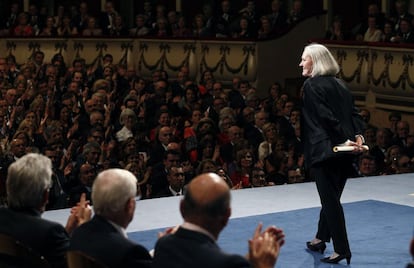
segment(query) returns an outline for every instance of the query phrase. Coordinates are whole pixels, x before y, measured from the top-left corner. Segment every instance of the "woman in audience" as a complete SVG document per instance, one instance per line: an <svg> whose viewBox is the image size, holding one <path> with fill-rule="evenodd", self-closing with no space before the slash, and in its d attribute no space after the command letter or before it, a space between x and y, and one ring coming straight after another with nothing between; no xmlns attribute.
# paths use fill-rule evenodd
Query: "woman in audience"
<svg viewBox="0 0 414 268"><path fill-rule="evenodd" d="M118 142L122 142L126 140L134 135L135 128L137 121L137 117L135 113L132 109L126 108L121 112L119 119L120 123L122 127L119 131L116 132L116 138Z"/></svg>
<svg viewBox="0 0 414 268"><path fill-rule="evenodd" d="M264 135L265 140L261 143L260 144L258 150L258 158L260 161L264 161L266 157L270 155L272 152L272 145L276 143L278 139L277 132L277 128L275 124L273 123L267 123L263 126L262 130Z"/></svg>
<svg viewBox="0 0 414 268"><path fill-rule="evenodd" d="M54 26L55 24L53 16L48 16L46 19L46 25L42 30L39 35L39 36L48 37L53 37L57 36L57 30L55 26Z"/></svg>
<svg viewBox="0 0 414 268"><path fill-rule="evenodd" d="M349 39L350 38L349 33L346 32L343 26L343 21L341 17L339 16L335 16L331 26L326 33L325 38L325 39L330 40L344 41Z"/></svg>
<svg viewBox="0 0 414 268"><path fill-rule="evenodd" d="M379 30L377 25L376 18L376 17L372 16L368 18L368 28L364 35L363 40L363 41L368 42L377 42L381 40L382 33L380 29Z"/></svg>
<svg viewBox="0 0 414 268"><path fill-rule="evenodd" d="M17 20L18 22L17 26L13 29L13 35L16 36L34 36L35 34L35 32L33 28L29 23L29 19L27 14L25 13L20 13L18 16Z"/></svg>
<svg viewBox="0 0 414 268"><path fill-rule="evenodd" d="M254 156L252 150L248 149L242 149L238 151L237 150L236 155L235 168L233 172L229 174L233 185L240 185L244 188L248 188L251 187L251 183L252 171L255 163Z"/></svg>
<svg viewBox="0 0 414 268"><path fill-rule="evenodd" d="M98 25L95 17L89 17L87 26L82 32L82 36L92 37L93 36L102 36L102 30Z"/></svg>
<svg viewBox="0 0 414 268"><path fill-rule="evenodd" d="M254 38L255 36L252 31L251 28L249 20L245 17L241 17L239 23L239 27L236 32L235 30L233 33L232 36L234 38L246 39L247 38Z"/></svg>
<svg viewBox="0 0 414 268"><path fill-rule="evenodd" d="M205 37L209 37L211 34L205 24L205 19L203 15L201 14L197 14L194 19L193 34L194 37L202 38Z"/></svg>
<svg viewBox="0 0 414 268"><path fill-rule="evenodd" d="M193 35L191 30L187 25L187 24L186 20L184 16L179 16L178 19L177 23L177 27L174 29L173 30L173 37L185 38L192 37L192 35Z"/></svg>
<svg viewBox="0 0 414 268"><path fill-rule="evenodd" d="M384 27L383 28L381 37L380 41L389 43L390 42L392 37L395 36L394 30L394 26L392 22L388 21L384 23Z"/></svg>
<svg viewBox="0 0 414 268"><path fill-rule="evenodd" d="M57 35L61 37L67 37L74 36L78 34L78 31L76 27L71 25L71 20L69 16L65 15L66 16L63 16L61 25L57 28Z"/></svg>

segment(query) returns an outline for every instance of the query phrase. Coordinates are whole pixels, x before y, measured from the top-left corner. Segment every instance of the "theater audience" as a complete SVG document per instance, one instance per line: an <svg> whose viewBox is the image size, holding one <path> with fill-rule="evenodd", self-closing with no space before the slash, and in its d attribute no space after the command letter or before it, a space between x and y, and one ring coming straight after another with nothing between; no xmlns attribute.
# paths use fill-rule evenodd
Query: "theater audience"
<svg viewBox="0 0 414 268"><path fill-rule="evenodd" d="M144 198L150 197L158 191L156 186L152 194L153 179L162 173L164 187L168 182L164 165L164 153L171 142L177 145L177 162L191 163L182 167L186 177L185 182L189 181L191 170L197 169L205 159L212 159L216 167L225 167L228 174L235 174L235 153L245 147L252 147L252 166L262 166L267 180L279 185L289 182L289 169L302 166L301 161L299 111L294 109L295 103L282 92L282 87L277 83L270 86L267 96L261 97L263 89L254 87L253 82L232 76L231 82L221 81L218 70L205 69L199 82L194 80L195 73L186 66L181 67L175 79L169 79L166 70L156 69L149 80L137 76L136 71L127 72L127 66L120 64L118 56L107 54L102 56L101 66L87 66L85 59L77 58L66 68L62 55L48 59L41 50L36 50L28 62L17 62L13 59L9 65L7 59L0 59L0 72L4 71L0 103L3 119L1 128L2 166L6 167L28 152L37 151L57 159L54 166L60 182L69 182L63 192L71 193L80 177L80 167L86 163L91 164L97 171L114 167L128 167L139 177ZM225 31L235 32L237 22L242 21L242 29L236 36L247 37L243 32L250 30L254 36L260 31L263 38L273 37L281 33L276 25L284 25L286 10L280 1L274 0L267 10L253 1L246 1L241 14L234 14L228 1L220 1L220 12L213 14L211 5L205 3L203 10L193 13L201 22L200 32L194 37L232 36ZM142 15L136 16L136 25L129 31L130 36L141 36L141 29L153 32L158 22L168 16L165 27L171 29L170 35L192 35L194 28L185 25L183 15L160 5L153 9L151 1L144 1ZM96 20L89 15L87 3L81 2L77 13L71 18L59 12L60 27L57 31L59 36L65 37L84 32L86 19ZM365 134L380 173L385 173L384 153L390 145L388 141L384 142L368 128ZM275 124L275 135L281 134L284 139L268 143L266 153L260 152L259 145L263 140L262 130L264 122ZM108 4L108 11L103 14L108 23L106 27L101 24L95 26L88 36L102 35L102 29L115 31L117 12ZM402 146L401 154L413 155L408 136L393 142ZM390 113L391 130L397 135L397 122L401 121L401 115ZM7 170L3 167L0 171L1 181L5 182ZM259 29L258 19L263 16L263 29ZM146 155L138 164L133 159ZM336 40L342 34L335 28ZM127 144L135 144L134 149L129 150ZM407 143L406 149L400 143L401 139ZM126 129L124 123L131 123L132 127ZM43 20L41 29L48 30ZM33 19L42 19L38 12ZM193 20L195 16L187 16L188 21ZM245 3L237 5L238 10ZM123 116L122 125L118 119ZM285 24L285 28L293 26ZM35 124L26 122L32 120ZM56 157L53 151L56 147Z"/></svg>

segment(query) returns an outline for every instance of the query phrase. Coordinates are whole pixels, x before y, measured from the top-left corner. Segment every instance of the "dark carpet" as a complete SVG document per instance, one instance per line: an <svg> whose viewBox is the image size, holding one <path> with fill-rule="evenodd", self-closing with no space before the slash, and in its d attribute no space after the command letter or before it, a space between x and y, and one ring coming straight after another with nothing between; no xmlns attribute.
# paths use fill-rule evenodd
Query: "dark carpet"
<svg viewBox="0 0 414 268"><path fill-rule="evenodd" d="M414 208L407 206L372 200L343 204L345 213L348 235L352 252L352 258L350 267L373 268L403 268L411 259L408 250L410 241L413 235L414 227ZM286 242L281 251L276 267L281 268L310 267L346 267L345 260L337 265L325 264L320 262L321 254L308 252L305 248L305 242L314 237L320 208L310 208L291 211L232 219L222 233L218 242L222 249L228 252L242 254L247 254L247 241L252 235L255 228L259 222L263 222L264 226L276 225L284 229L286 236ZM156 229L147 231L129 233L129 238L143 245L148 249L153 249L157 237L157 233L162 230ZM332 254L333 248L329 243L325 255Z"/></svg>

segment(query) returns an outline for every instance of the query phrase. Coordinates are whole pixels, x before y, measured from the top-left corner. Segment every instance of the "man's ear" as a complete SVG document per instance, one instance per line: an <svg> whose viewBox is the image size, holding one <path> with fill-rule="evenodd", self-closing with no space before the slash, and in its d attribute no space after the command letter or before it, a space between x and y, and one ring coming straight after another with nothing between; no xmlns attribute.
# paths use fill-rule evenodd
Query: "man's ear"
<svg viewBox="0 0 414 268"><path fill-rule="evenodd" d="M136 203L136 201L134 197L133 197L129 199L126 204L125 208L129 215L133 215L135 211Z"/></svg>
<svg viewBox="0 0 414 268"><path fill-rule="evenodd" d="M223 226L226 226L228 222L231 215L231 207L228 207L225 212L225 213L222 218L222 222Z"/></svg>

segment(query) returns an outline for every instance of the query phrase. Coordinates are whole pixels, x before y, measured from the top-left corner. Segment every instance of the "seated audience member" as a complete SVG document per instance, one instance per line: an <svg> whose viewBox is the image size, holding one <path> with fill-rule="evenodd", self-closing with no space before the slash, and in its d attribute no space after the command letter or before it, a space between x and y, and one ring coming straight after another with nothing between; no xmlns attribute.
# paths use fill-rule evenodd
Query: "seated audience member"
<svg viewBox="0 0 414 268"><path fill-rule="evenodd" d="M233 186L232 182L229 176L225 170L221 167L214 172L218 175L227 183L228 187L232 190L242 189L241 183L240 185Z"/></svg>
<svg viewBox="0 0 414 268"><path fill-rule="evenodd" d="M399 24L399 30L396 35L391 38L391 42L400 43L414 43L414 33L412 29L412 27L411 20L407 19L401 19L401 20Z"/></svg>
<svg viewBox="0 0 414 268"><path fill-rule="evenodd" d="M277 33L281 33L287 29L287 18L288 18L287 14L284 9L282 1L277 0L273 0L272 2L271 0L271 13L267 15L269 18L271 23L272 29L273 32Z"/></svg>
<svg viewBox="0 0 414 268"><path fill-rule="evenodd" d="M70 250L75 250L80 251L96 259L109 268L151 267L151 257L148 252L143 246L136 244L128 239L126 235L126 228L133 219L136 205L137 179L131 172L120 169L109 169L100 173L95 180L92 193L93 208L95 214L93 218L75 231L72 236Z"/></svg>
<svg viewBox="0 0 414 268"><path fill-rule="evenodd" d="M366 144L370 147L368 148L373 148L376 144L376 136L377 128L371 125L368 125L366 129L364 130L365 144Z"/></svg>
<svg viewBox="0 0 414 268"><path fill-rule="evenodd" d="M129 35L133 37L141 37L149 34L150 30L149 28L145 26L145 16L142 14L137 14L135 18L135 26L137 27L129 29Z"/></svg>
<svg viewBox="0 0 414 268"><path fill-rule="evenodd" d="M18 22L16 26L13 30L13 35L16 36L34 36L35 34L35 32L33 28L29 23L29 18L27 14L23 12L19 14L17 20Z"/></svg>
<svg viewBox="0 0 414 268"><path fill-rule="evenodd" d="M249 242L249 253L247 257L226 253L221 250L216 243L221 232L227 224L231 214L230 199L230 189L224 180L215 173L205 173L194 178L189 184L184 197L180 204L180 211L184 221L173 234L169 234L159 239L156 245L153 267L157 268L206 267L259 267L263 268L268 267L274 267L282 245L284 242L284 235L282 230L275 227L270 227L261 233L261 223L257 228L254 236Z"/></svg>
<svg viewBox="0 0 414 268"><path fill-rule="evenodd" d="M288 18L288 22L291 24L295 24L296 23L304 17L304 12L302 2L302 0L294 0L292 4L292 9L291 7L290 13Z"/></svg>
<svg viewBox="0 0 414 268"><path fill-rule="evenodd" d="M257 33L257 38L260 39L266 39L272 37L274 34L272 30L270 19L266 16L262 16L260 19L260 26Z"/></svg>
<svg viewBox="0 0 414 268"><path fill-rule="evenodd" d="M31 153L20 158L9 167L7 181L8 207L0 208L0 233L11 236L45 258L48 263L53 267L66 267L65 253L69 246L69 236L75 228L90 218L90 210L86 205L84 196L78 206L74 209L69 217L65 228L59 224L40 218L45 209L48 200L49 190L52 185L52 164L50 159L43 155Z"/></svg>
<svg viewBox="0 0 414 268"><path fill-rule="evenodd" d="M74 36L78 34L78 30L75 25L71 25L71 19L68 15L64 15L62 20L62 24L57 27L57 35L60 37L67 37Z"/></svg>
<svg viewBox="0 0 414 268"><path fill-rule="evenodd" d="M393 145L397 145L401 147L403 149L405 149L407 145L407 138L410 131L410 126L408 122L409 121L398 121L396 125L396 132L391 142Z"/></svg>
<svg viewBox="0 0 414 268"><path fill-rule="evenodd" d="M390 130L387 128L381 128L376 131L376 137L375 139L376 143L374 146L370 147L369 154L373 156L374 156L379 173L381 173L384 171L386 163L385 162L387 149L390 147L392 138L392 134Z"/></svg>
<svg viewBox="0 0 414 268"><path fill-rule="evenodd" d="M57 30L55 26L54 25L55 21L53 16L48 16L46 19L46 24L45 26L39 34L39 36L52 37L58 36L57 35Z"/></svg>
<svg viewBox="0 0 414 268"><path fill-rule="evenodd" d="M86 28L82 31L82 36L102 36L103 33L101 28L99 28L94 17L89 17L88 19L88 23Z"/></svg>
<svg viewBox="0 0 414 268"><path fill-rule="evenodd" d="M385 163L385 167L383 171L384 176L385 175L388 175L397 174L398 168L398 159L401 154L402 150L403 149L399 146L397 145L393 145L389 147L386 152Z"/></svg>
<svg viewBox="0 0 414 268"><path fill-rule="evenodd" d="M167 197L174 196L183 195L183 190L185 179L185 178L182 166L174 165L167 169L167 176L168 186L164 188L158 193L156 197Z"/></svg>
<svg viewBox="0 0 414 268"><path fill-rule="evenodd" d="M300 168L296 167L293 167L289 168L287 173L288 175L288 183L290 184L295 183L299 183L304 182L304 177Z"/></svg>
<svg viewBox="0 0 414 268"><path fill-rule="evenodd" d="M377 175L377 171L375 157L367 154L363 154L365 155L361 155L359 159L358 168L357 172L359 177L373 176Z"/></svg>
<svg viewBox="0 0 414 268"><path fill-rule="evenodd" d="M382 30L382 34L381 39L382 42L387 42L387 43L391 42L391 38L395 35L393 28L394 29L393 23L389 21L386 21Z"/></svg>
<svg viewBox="0 0 414 268"><path fill-rule="evenodd" d="M180 38L192 37L192 30L188 26L186 20L187 19L183 16L181 14L178 18L177 22L177 26L174 30L173 28L173 37L182 37Z"/></svg>
<svg viewBox="0 0 414 268"><path fill-rule="evenodd" d="M377 42L381 40L382 33L380 29L378 29L378 26L376 21L376 17L372 16L371 15L368 19L368 27L363 37L363 41L368 42Z"/></svg>
<svg viewBox="0 0 414 268"><path fill-rule="evenodd" d="M334 18L331 26L327 31L325 35L325 39L330 40L335 40L340 41L349 40L350 38L350 34L344 29L343 24L343 19L339 16L335 16Z"/></svg>
<svg viewBox="0 0 414 268"><path fill-rule="evenodd" d="M267 180L268 182L272 182L276 185L280 185L284 184L288 182L287 173L288 159L286 156L285 152L277 150L275 150L277 144L272 147L272 152L269 156L264 159L264 166L267 176Z"/></svg>
<svg viewBox="0 0 414 268"><path fill-rule="evenodd" d="M83 194L87 195L86 196L87 200L91 200L91 190L93 182L96 176L96 168L92 165L88 163L85 163L80 166L79 177L79 184L75 186L70 190L69 197L69 205L72 206L76 204L79 199L79 197Z"/></svg>
<svg viewBox="0 0 414 268"><path fill-rule="evenodd" d="M389 128L392 133L392 135L396 135L396 130L397 124L402 118L401 113L394 111L393 111L389 114L388 119L390 125Z"/></svg>
<svg viewBox="0 0 414 268"><path fill-rule="evenodd" d="M410 156L409 158L406 154L402 154L398 157L397 164L397 173L400 174L407 173L411 173L414 171L413 167L413 163L411 161Z"/></svg>
<svg viewBox="0 0 414 268"><path fill-rule="evenodd" d="M180 152L175 150L167 150L164 154L162 162L156 163L153 167L149 167L150 172L149 183L151 187L151 195L146 197L157 196L161 190L168 186L167 174L167 170L172 166L179 164L180 160Z"/></svg>
<svg viewBox="0 0 414 268"><path fill-rule="evenodd" d="M407 136L406 140L406 144L404 152L411 158L413 158L414 156L414 131L411 131Z"/></svg>
<svg viewBox="0 0 414 268"><path fill-rule="evenodd" d="M269 183L266 181L266 177L265 173L263 169L258 167L254 167L252 170L252 174L251 185L253 187L261 187L274 185L273 183Z"/></svg>

